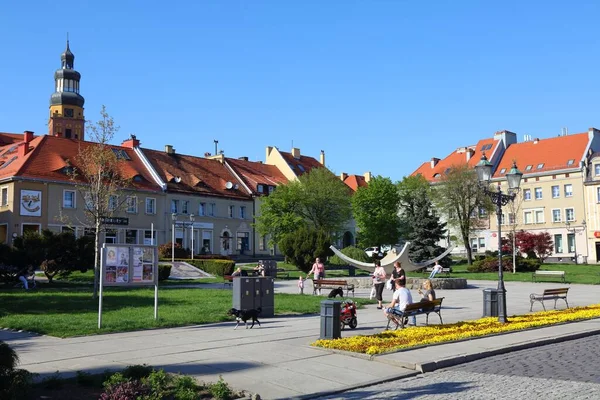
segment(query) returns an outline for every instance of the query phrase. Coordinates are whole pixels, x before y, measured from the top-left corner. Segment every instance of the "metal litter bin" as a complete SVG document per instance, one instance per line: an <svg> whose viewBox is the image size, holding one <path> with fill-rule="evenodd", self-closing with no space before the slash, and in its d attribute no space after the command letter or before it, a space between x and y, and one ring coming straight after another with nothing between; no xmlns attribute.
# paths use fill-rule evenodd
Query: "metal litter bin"
<svg viewBox="0 0 600 400"><path fill-rule="evenodd" d="M498 298L500 291L497 289L483 289L483 317L498 317Z"/></svg>
<svg viewBox="0 0 600 400"><path fill-rule="evenodd" d="M251 309L262 308L260 316L266 317L270 317L274 316L274 279L269 277L235 277L233 280L233 293L232 306L237 309Z"/></svg>
<svg viewBox="0 0 600 400"><path fill-rule="evenodd" d="M334 339L341 338L340 311L341 313L341 302L332 300L321 300L320 339Z"/></svg>

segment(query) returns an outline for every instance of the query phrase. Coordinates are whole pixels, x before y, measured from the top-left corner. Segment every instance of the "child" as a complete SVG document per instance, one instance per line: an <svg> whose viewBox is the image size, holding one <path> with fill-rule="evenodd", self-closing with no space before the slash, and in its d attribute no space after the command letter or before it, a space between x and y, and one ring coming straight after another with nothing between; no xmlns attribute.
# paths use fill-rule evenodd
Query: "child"
<svg viewBox="0 0 600 400"><path fill-rule="evenodd" d="M299 294L303 294L304 284L304 280L301 275L299 278L298 284Z"/></svg>

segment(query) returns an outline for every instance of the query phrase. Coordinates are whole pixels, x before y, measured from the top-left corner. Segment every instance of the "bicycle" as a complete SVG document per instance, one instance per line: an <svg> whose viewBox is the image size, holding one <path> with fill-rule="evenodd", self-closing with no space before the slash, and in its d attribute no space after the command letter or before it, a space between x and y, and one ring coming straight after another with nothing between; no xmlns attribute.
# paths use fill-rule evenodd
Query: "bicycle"
<svg viewBox="0 0 600 400"><path fill-rule="evenodd" d="M27 280L28 289L32 289L36 288L37 284L35 278L35 276L30 276L32 277L28 277ZM19 288L24 289L25 287L23 282L19 279L17 283L12 287L17 288Z"/></svg>

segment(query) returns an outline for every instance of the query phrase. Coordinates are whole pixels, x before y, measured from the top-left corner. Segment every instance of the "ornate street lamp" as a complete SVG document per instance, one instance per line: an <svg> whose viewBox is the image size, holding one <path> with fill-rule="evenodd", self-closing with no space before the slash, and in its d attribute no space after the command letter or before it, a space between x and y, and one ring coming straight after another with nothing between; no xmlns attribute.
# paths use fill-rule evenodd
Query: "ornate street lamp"
<svg viewBox="0 0 600 400"><path fill-rule="evenodd" d="M515 161L510 171L506 175L508 183L508 193L502 193L501 186L501 182L498 182L497 191L492 191L489 187L492 175L493 166L488 160L484 153L480 161L475 168L480 183L483 187L485 194L489 196L496 207L497 222L498 230L498 286L497 290L498 302L498 321L502 323L507 323L506 302L506 291L503 278L502 259L502 246L501 227L502 207L513 201L519 189L521 179L523 174L519 171Z"/></svg>
<svg viewBox="0 0 600 400"><path fill-rule="evenodd" d="M172 213L172 261L173 265L174 263L175 242L175 226L177 221L177 217L178 217L177 213Z"/></svg>
<svg viewBox="0 0 600 400"><path fill-rule="evenodd" d="M574 259L576 266L578 263L577 254L576 241L577 229L578 227L573 226L573 228L570 227L571 225L570 221L566 221L566 223L565 223L567 231L574 234L573 236L574 240ZM586 221L582 219L582 231L585 232L586 230Z"/></svg>

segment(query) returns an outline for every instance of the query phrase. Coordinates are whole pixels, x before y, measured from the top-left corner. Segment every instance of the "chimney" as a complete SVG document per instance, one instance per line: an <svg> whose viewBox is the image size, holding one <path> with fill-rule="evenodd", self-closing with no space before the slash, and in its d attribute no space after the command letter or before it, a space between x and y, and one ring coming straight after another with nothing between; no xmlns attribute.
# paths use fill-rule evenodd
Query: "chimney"
<svg viewBox="0 0 600 400"><path fill-rule="evenodd" d="M29 147L29 144L25 142L23 142L18 144L17 153L18 157L22 157L26 155L28 151Z"/></svg>
<svg viewBox="0 0 600 400"><path fill-rule="evenodd" d="M175 150L172 145L165 145L165 152L168 154L174 154L175 152Z"/></svg>
<svg viewBox="0 0 600 400"><path fill-rule="evenodd" d="M325 154L324 150L321 150L320 153L320 164L324 166L325 166Z"/></svg>
<svg viewBox="0 0 600 400"><path fill-rule="evenodd" d="M300 149L298 148L292 148L291 152L292 156L296 159L300 159Z"/></svg>
<svg viewBox="0 0 600 400"><path fill-rule="evenodd" d="M430 163L432 170L435 167L440 160L439 158L435 158L435 157L431 159Z"/></svg>
<svg viewBox="0 0 600 400"><path fill-rule="evenodd" d="M24 131L24 139L23 139L25 143L29 143L33 138L34 134L34 132L30 131Z"/></svg>
<svg viewBox="0 0 600 400"><path fill-rule="evenodd" d="M470 160L474 153L474 150L470 148L469 147L466 151L466 161L468 162Z"/></svg>
<svg viewBox="0 0 600 400"><path fill-rule="evenodd" d="M365 180L367 183L370 182L371 178L372 177L371 172L365 172L364 175Z"/></svg>
<svg viewBox="0 0 600 400"><path fill-rule="evenodd" d="M211 153L209 152L205 152L204 155L205 158L207 158L211 156Z"/></svg>
<svg viewBox="0 0 600 400"><path fill-rule="evenodd" d="M244 156L243 157L239 157L239 160L248 161L248 157Z"/></svg>
<svg viewBox="0 0 600 400"><path fill-rule="evenodd" d="M342 181L346 181L344 180L348 177L347 173L343 172L340 174L340 178Z"/></svg>
<svg viewBox="0 0 600 400"><path fill-rule="evenodd" d="M537 144L539 142L539 138L535 138L533 141L534 144Z"/></svg>
<svg viewBox="0 0 600 400"><path fill-rule="evenodd" d="M121 145L123 147L129 148L132 149L136 147L139 147L140 143L140 142L136 137L135 135L131 134L129 139L123 141Z"/></svg>

